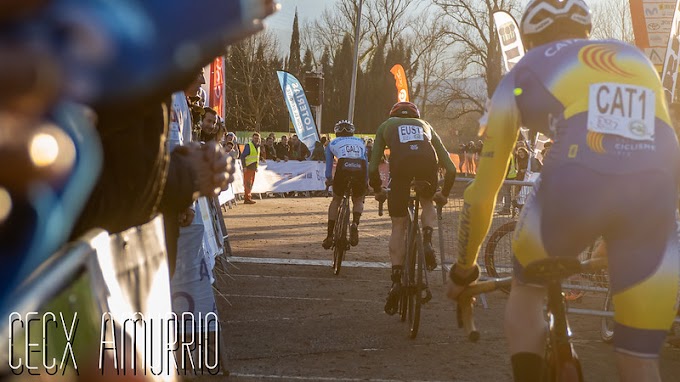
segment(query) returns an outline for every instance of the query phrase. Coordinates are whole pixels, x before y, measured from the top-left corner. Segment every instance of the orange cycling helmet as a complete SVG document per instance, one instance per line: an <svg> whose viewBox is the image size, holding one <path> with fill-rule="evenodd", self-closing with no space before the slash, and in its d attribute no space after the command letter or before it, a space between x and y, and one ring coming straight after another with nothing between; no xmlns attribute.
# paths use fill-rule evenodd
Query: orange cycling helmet
<svg viewBox="0 0 680 382"><path fill-rule="evenodd" d="M419 110L416 105L410 102L397 102L392 108L390 112L390 117L413 118L420 118L420 114Z"/></svg>

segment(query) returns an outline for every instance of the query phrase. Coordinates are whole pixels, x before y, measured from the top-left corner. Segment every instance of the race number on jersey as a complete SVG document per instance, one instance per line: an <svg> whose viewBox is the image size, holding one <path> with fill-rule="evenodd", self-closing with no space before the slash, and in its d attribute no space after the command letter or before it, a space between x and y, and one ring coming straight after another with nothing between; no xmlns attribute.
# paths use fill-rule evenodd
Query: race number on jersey
<svg viewBox="0 0 680 382"><path fill-rule="evenodd" d="M354 159L363 158L365 149L361 145L355 144L346 144L339 147L339 155L336 156L339 158L349 158Z"/></svg>
<svg viewBox="0 0 680 382"><path fill-rule="evenodd" d="M590 85L588 117L588 130L599 133L615 135L634 140L653 140L655 129L655 92L648 88L634 85L612 83L599 83Z"/></svg>
<svg viewBox="0 0 680 382"><path fill-rule="evenodd" d="M423 141L425 136L424 132L423 127L419 126L409 125L403 125L398 127L399 139L400 143L404 143L416 141Z"/></svg>

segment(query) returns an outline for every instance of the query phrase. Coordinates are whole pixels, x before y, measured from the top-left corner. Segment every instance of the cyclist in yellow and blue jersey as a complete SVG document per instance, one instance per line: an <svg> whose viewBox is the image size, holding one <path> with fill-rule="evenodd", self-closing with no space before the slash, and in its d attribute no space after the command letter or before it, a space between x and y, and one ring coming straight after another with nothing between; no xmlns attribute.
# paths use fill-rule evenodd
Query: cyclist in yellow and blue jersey
<svg viewBox="0 0 680 382"><path fill-rule="evenodd" d="M614 298L616 326L614 344L622 381L660 381L658 356L674 317L680 267L675 217L678 189L679 150L677 137L671 125L663 88L655 69L645 55L633 46L614 40L590 41L591 15L588 6L581 0L533 0L526 8L520 24L520 31L528 53L502 80L491 99L484 147L475 180L465 192L458 235L459 256L450 273L448 296L454 300L462 289L478 277L477 255L489 228L497 193L502 184L520 125L541 132L555 140L533 193L523 210L513 236L514 277L505 317L505 326L515 381L540 381L546 332L543 310L545 288L523 282L523 266L549 256L576 256L601 235L608 247L610 284Z"/></svg>

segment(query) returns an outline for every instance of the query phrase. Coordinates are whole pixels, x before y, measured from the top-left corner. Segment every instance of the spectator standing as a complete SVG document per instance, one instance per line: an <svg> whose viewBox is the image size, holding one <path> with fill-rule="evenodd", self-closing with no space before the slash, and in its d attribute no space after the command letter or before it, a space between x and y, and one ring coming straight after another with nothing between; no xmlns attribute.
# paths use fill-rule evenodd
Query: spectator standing
<svg viewBox="0 0 680 382"><path fill-rule="evenodd" d="M459 159L458 172L462 174L466 174L463 171L463 167L465 163L465 158L466 144L462 143L458 146L458 155Z"/></svg>
<svg viewBox="0 0 680 382"><path fill-rule="evenodd" d="M244 199L244 204L253 204L257 203L252 198L252 189L259 164L260 152L260 134L256 132L257 133L253 133L251 141L245 147L241 159L243 166L244 190L245 194Z"/></svg>
<svg viewBox="0 0 680 382"><path fill-rule="evenodd" d="M373 144L374 142L372 138L368 138L366 142L367 158L371 158L372 148L373 150Z"/></svg>
<svg viewBox="0 0 680 382"><path fill-rule="evenodd" d="M290 147L290 159L293 160L303 161L307 159L311 154L310 150L304 143L300 141L297 135L292 135L290 142L291 142Z"/></svg>
<svg viewBox="0 0 680 382"><path fill-rule="evenodd" d="M290 159L290 146L288 143L288 138L286 135L282 135L280 141L276 147L276 155L279 160L283 160L286 161Z"/></svg>
<svg viewBox="0 0 680 382"><path fill-rule="evenodd" d="M483 141L481 140L477 140L479 141L475 144L474 151L474 160L475 170L478 166L479 160L480 159L483 148Z"/></svg>
<svg viewBox="0 0 680 382"><path fill-rule="evenodd" d="M266 139L265 141L263 154L263 159L268 160L273 160L278 162L279 160L277 157L276 149L274 146L274 138L273 138L271 133Z"/></svg>
<svg viewBox="0 0 680 382"><path fill-rule="evenodd" d="M466 170L467 174L470 176L474 175L476 172L474 165L474 159L476 148L474 141L469 141L465 148L464 154Z"/></svg>
<svg viewBox="0 0 680 382"><path fill-rule="evenodd" d="M228 132L225 138L225 146L227 142L231 142L233 146L233 150L236 152L236 158L241 158L241 153L239 145L237 143L236 135L232 132Z"/></svg>
<svg viewBox="0 0 680 382"><path fill-rule="evenodd" d="M203 142L216 141L218 136L219 128L217 124L217 114L215 110L205 106L203 116L200 123L199 140Z"/></svg>
<svg viewBox="0 0 680 382"><path fill-rule="evenodd" d="M325 162L326 158L325 154L325 150L324 143L321 141L316 141L315 144L314 148L311 155L310 160L316 161L320 161Z"/></svg>
<svg viewBox="0 0 680 382"><path fill-rule="evenodd" d="M226 142L224 148L225 146L225 151L227 155L228 155L235 161L239 160L238 159L238 152L234 149L234 145L235 146L233 142Z"/></svg>

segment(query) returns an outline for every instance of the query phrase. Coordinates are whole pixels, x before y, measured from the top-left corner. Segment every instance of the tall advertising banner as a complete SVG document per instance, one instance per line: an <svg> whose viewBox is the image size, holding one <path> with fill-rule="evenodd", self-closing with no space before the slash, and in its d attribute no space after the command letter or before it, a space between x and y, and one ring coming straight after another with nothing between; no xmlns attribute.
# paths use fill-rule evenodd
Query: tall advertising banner
<svg viewBox="0 0 680 382"><path fill-rule="evenodd" d="M223 56L221 56L216 58L210 65L209 95L208 99L209 101L209 106L217 112L217 115L224 119L225 115L223 108L224 90Z"/></svg>
<svg viewBox="0 0 680 382"><path fill-rule="evenodd" d="M390 71L393 75L395 79L395 85L397 89L397 98L398 102L409 102L409 96L407 80L403 67L399 64L397 64L392 67Z"/></svg>
<svg viewBox="0 0 680 382"><path fill-rule="evenodd" d="M669 35L669 38L662 70L661 74L661 78L666 98L669 103L674 101L676 96L677 79L680 60L680 0L676 5Z"/></svg>
<svg viewBox="0 0 680 382"><path fill-rule="evenodd" d="M630 0L630 4L632 23L636 46L645 52L645 53L655 66L660 73L662 71L666 54L666 49L669 45L669 38L671 31L671 25L673 20L676 7L676 1L672 0Z"/></svg>
<svg viewBox="0 0 680 382"><path fill-rule="evenodd" d="M519 28L516 21L512 15L505 11L494 11L493 16L495 25L499 38L504 65L506 72L511 70L514 65L522 58L525 52L519 31Z"/></svg>
<svg viewBox="0 0 680 382"><path fill-rule="evenodd" d="M311 151L315 147L315 142L319 141L319 136L311 110L302 86L297 78L288 72L282 71L277 71L278 78L283 92L284 98L288 108L291 121L299 138Z"/></svg>

